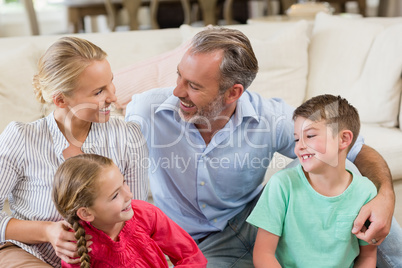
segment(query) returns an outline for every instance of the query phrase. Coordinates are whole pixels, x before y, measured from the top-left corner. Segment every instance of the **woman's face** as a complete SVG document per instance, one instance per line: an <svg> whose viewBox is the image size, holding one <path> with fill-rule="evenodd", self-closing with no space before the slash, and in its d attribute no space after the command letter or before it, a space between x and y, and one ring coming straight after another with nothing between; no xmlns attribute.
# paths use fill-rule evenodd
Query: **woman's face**
<svg viewBox="0 0 402 268"><path fill-rule="evenodd" d="M110 113L111 103L116 101L115 91L115 87L112 81L113 80L113 76L109 62L105 59L100 61L93 61L83 72L80 76L78 81L78 85L71 96L65 97L65 100L70 110L70 114L76 118L88 122L92 122L103 123L108 121L110 117Z"/></svg>

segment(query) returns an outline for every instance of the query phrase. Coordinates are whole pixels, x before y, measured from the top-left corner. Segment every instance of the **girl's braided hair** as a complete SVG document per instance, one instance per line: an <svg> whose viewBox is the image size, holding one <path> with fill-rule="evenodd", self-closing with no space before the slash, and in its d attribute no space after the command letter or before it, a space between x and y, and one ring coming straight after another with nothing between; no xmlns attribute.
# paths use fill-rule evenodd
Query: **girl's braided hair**
<svg viewBox="0 0 402 268"><path fill-rule="evenodd" d="M91 207L95 201L98 187L97 180L103 169L112 165L113 161L109 158L93 154L83 154L68 159L59 167L55 175L52 195L55 206L59 212L73 227L77 241L78 255L80 256L81 268L90 268L90 258L86 244L85 231L80 223L80 219L77 214L78 209L82 207Z"/></svg>

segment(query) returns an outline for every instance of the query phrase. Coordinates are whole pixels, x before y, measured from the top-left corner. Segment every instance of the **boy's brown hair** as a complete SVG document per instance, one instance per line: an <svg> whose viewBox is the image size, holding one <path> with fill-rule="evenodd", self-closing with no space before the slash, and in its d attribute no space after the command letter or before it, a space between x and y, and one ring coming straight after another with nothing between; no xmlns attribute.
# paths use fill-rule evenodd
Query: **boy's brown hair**
<svg viewBox="0 0 402 268"><path fill-rule="evenodd" d="M298 117L302 117L315 122L325 120L327 125L332 129L333 135L337 135L342 130L350 130L353 134L353 138L348 150L352 147L356 140L360 130L360 122L359 115L355 107L354 107L345 99L340 96L336 96L327 94L314 97L306 101L295 110L293 114L293 121Z"/></svg>

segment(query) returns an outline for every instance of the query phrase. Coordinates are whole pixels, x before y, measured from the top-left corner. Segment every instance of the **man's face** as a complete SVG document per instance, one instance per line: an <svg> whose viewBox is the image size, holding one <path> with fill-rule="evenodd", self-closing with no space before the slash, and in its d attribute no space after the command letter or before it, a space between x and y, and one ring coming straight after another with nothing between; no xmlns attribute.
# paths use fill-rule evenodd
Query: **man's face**
<svg viewBox="0 0 402 268"><path fill-rule="evenodd" d="M191 54L188 52L184 55L178 66L178 72L177 85L173 93L177 97L180 99L180 109L179 114L183 120L197 124L207 124L221 114L226 107L225 102L225 96L219 92L219 85L220 71L219 67L222 59L222 50L210 53L205 53Z"/></svg>

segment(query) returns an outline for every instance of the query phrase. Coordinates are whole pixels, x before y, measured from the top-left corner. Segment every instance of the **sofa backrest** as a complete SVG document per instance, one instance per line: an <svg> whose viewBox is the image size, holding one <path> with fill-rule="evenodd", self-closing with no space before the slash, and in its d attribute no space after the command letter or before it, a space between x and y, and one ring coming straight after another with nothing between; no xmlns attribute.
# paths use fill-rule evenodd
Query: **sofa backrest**
<svg viewBox="0 0 402 268"><path fill-rule="evenodd" d="M402 114L400 106L401 99L402 41L402 18L377 18L349 19L320 13L314 22L276 22L246 25L232 25L227 27L239 29L249 37L259 62L260 70L255 80L248 90L256 91L266 97L279 97L285 99L289 104L296 106L312 96L326 93L339 94L347 98L358 108L363 122L393 127L398 124L398 114ZM177 64L187 47L188 41L200 28L184 25L179 29L169 29L93 34L79 34L78 36L92 41L106 51L114 73L118 100L117 107L123 109L130 100L132 95L154 87L175 86ZM2 113L0 120L0 133L10 121L30 122L44 116L46 112L36 101L32 89L32 78L37 69L36 65L39 58L49 46L62 35L56 36L44 36L0 38L0 105Z"/></svg>
<svg viewBox="0 0 402 268"><path fill-rule="evenodd" d="M377 124L388 127L394 127L398 125L398 115L400 111L401 90L402 56L402 18L377 18L351 19L320 13L316 17L309 49L309 71L306 98L326 93L344 96L358 109L362 123Z"/></svg>

